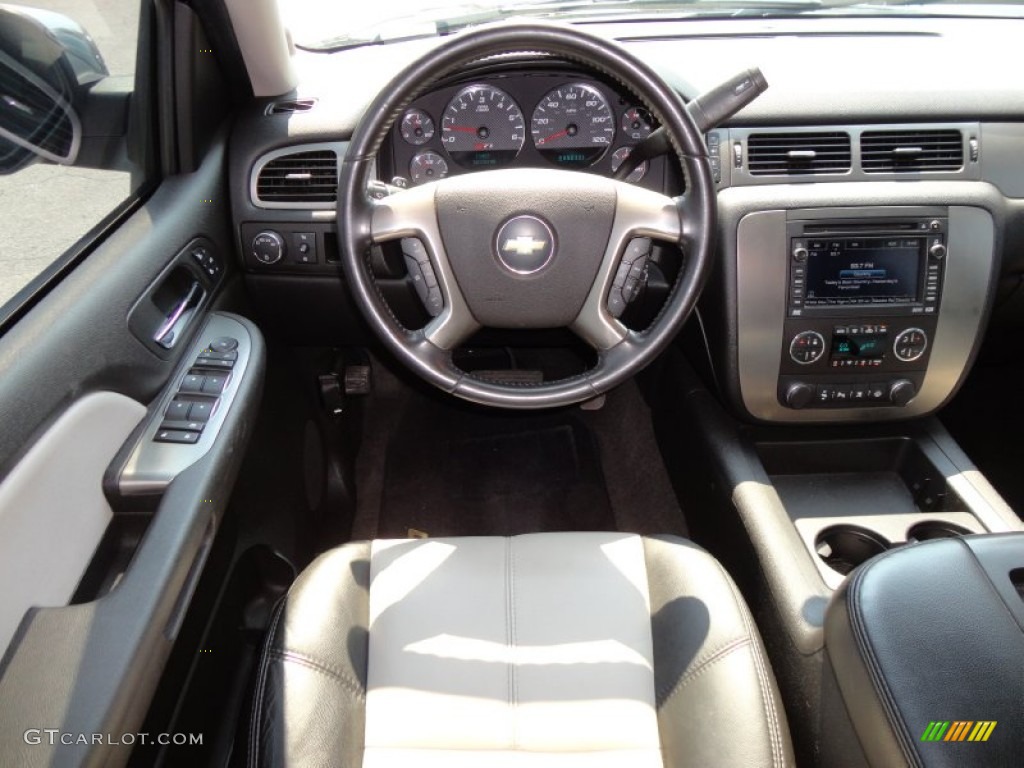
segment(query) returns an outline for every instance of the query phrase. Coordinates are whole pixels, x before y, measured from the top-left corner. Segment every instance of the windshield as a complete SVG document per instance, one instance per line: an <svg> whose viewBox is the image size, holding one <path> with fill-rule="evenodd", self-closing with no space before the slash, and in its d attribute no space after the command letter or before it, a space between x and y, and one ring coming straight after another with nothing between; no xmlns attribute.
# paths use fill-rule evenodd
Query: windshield
<svg viewBox="0 0 1024 768"><path fill-rule="evenodd" d="M800 15L898 15L1023 17L1024 0L999 2L968 0L447 0L374 0L360 4L343 3L336 0L278 0L283 20L290 30L297 46L312 50L329 50L452 33L466 27L518 16L576 21L613 21L655 19L780 17Z"/></svg>

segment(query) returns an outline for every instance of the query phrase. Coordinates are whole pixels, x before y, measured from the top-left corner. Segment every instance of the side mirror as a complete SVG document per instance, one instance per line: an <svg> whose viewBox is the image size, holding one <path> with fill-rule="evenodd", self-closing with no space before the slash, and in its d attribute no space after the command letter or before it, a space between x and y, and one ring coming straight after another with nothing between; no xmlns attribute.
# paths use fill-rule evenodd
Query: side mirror
<svg viewBox="0 0 1024 768"><path fill-rule="evenodd" d="M57 13L20 6L0 4L0 174L10 174L41 158L55 163L74 164L81 143L82 131L76 108L86 90L109 74L102 57L91 38L74 20Z"/></svg>

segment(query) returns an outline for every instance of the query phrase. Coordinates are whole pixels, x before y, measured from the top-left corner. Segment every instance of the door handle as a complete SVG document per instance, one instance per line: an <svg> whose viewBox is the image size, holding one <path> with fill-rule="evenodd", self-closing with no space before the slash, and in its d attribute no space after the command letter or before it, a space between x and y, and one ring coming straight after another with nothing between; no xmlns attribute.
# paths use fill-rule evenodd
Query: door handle
<svg viewBox="0 0 1024 768"><path fill-rule="evenodd" d="M193 281L185 296L176 304L153 336L153 341L166 349L172 349L178 339L182 337L195 312L196 308L205 296L205 292L198 281Z"/></svg>

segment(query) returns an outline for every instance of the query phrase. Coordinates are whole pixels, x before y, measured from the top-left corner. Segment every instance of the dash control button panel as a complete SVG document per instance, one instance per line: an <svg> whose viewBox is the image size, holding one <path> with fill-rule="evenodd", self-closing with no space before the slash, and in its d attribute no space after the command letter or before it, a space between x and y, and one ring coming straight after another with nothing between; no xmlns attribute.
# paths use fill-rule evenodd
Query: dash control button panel
<svg viewBox="0 0 1024 768"><path fill-rule="evenodd" d="M905 362L912 362L918 359L925 353L928 343L928 338L925 332L919 328L909 328L898 334L894 340L893 351L898 360Z"/></svg>
<svg viewBox="0 0 1024 768"><path fill-rule="evenodd" d="M803 331L795 336L790 345L790 358L799 364L808 365L818 361L825 352L825 344L823 336L815 331Z"/></svg>
<svg viewBox="0 0 1024 768"><path fill-rule="evenodd" d="M607 303L609 313L614 317L621 317L628 305L638 297L647 280L648 263L652 248L651 238L634 238L627 246L609 292Z"/></svg>

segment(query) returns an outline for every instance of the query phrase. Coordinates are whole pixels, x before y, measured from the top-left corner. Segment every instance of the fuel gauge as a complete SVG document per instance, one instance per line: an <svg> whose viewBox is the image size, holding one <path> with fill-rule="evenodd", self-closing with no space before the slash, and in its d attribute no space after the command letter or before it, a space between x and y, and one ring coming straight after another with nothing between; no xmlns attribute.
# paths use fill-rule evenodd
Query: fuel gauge
<svg viewBox="0 0 1024 768"><path fill-rule="evenodd" d="M407 143L416 146L422 145L429 141L435 134L435 127L432 118L422 110L416 108L407 110L402 119L400 129L402 137Z"/></svg>
<svg viewBox="0 0 1024 768"><path fill-rule="evenodd" d="M448 166L446 160L436 152L428 150L416 154L410 162L409 172L412 182L417 185L444 178L448 175Z"/></svg>

